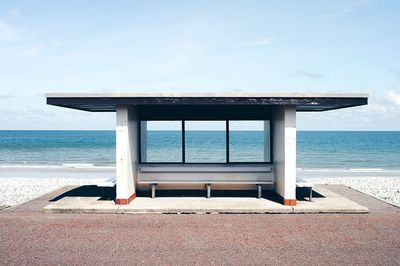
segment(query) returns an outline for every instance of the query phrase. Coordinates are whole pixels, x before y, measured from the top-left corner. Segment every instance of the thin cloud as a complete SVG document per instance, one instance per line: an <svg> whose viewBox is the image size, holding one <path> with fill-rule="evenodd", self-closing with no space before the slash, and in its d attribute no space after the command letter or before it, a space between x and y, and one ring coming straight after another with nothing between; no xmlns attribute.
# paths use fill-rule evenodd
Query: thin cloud
<svg viewBox="0 0 400 266"><path fill-rule="evenodd" d="M4 19L0 19L0 44L4 45L0 51L0 55L3 59L9 57L7 58L18 57L29 57L36 56L42 53L42 52L46 46L40 42L35 41L37 35L31 32L27 32L23 27L18 27L14 26L8 22ZM14 20L19 19L21 16L18 9L10 9L8 17ZM56 44L47 44L49 48L60 44L54 43Z"/></svg>
<svg viewBox="0 0 400 266"><path fill-rule="evenodd" d="M36 108L28 108L12 109L8 109L4 108L0 110L1 115L2 113L2 118L9 119L7 120L22 119L20 118L29 119L43 118L52 117L56 115L56 114L50 110L44 110Z"/></svg>
<svg viewBox="0 0 400 266"><path fill-rule="evenodd" d="M277 38L260 38L262 39L258 39L246 41L241 44L242 47L254 47L265 46L272 45L276 39Z"/></svg>
<svg viewBox="0 0 400 266"><path fill-rule="evenodd" d="M339 9L339 14L345 14L353 12L358 9L364 6L365 5L369 4L372 1L370 0L361 0L359 1L355 1L342 6L340 10Z"/></svg>
<svg viewBox="0 0 400 266"><path fill-rule="evenodd" d="M326 76L320 73L306 71L302 70L299 70L291 74L291 76L300 77L305 77L311 79L322 79L326 77Z"/></svg>
<svg viewBox="0 0 400 266"><path fill-rule="evenodd" d="M372 103L365 106L362 106L354 110L357 111L355 112L366 114L387 114L388 112L388 108L386 105L378 103Z"/></svg>
<svg viewBox="0 0 400 266"><path fill-rule="evenodd" d="M44 49L43 46L39 45L35 45L37 46L28 47L20 52L20 55L23 56L27 57L36 56L40 54L41 54Z"/></svg>
<svg viewBox="0 0 400 266"><path fill-rule="evenodd" d="M16 27L12 25L8 22L6 21L14 21L18 20L22 18L20 11L17 7L12 9L8 10L5 16L4 17L0 19L0 42L13 42L26 40L26 35L23 29Z"/></svg>
<svg viewBox="0 0 400 266"><path fill-rule="evenodd" d="M400 93L395 92L397 91L391 90L388 93L388 100L398 106L400 106Z"/></svg>
<svg viewBox="0 0 400 266"><path fill-rule="evenodd" d="M332 8L332 11L320 14L316 17L322 17L320 18L329 17L334 17L346 15L355 11L373 1L371 0L357 0L359 1L348 2L344 4L339 5Z"/></svg>
<svg viewBox="0 0 400 266"><path fill-rule="evenodd" d="M44 110L35 108L27 108L25 112L31 115L32 116L41 117L54 116L54 113L53 113L48 110Z"/></svg>
<svg viewBox="0 0 400 266"><path fill-rule="evenodd" d="M20 37L16 28L9 25L4 22L0 21L0 41L16 41L20 40Z"/></svg>
<svg viewBox="0 0 400 266"><path fill-rule="evenodd" d="M0 94L0 99L6 99L15 97L15 95L7 94Z"/></svg>
<svg viewBox="0 0 400 266"><path fill-rule="evenodd" d="M389 70L388 68L388 71L394 74L395 76L396 74L396 76L400 81L400 71L395 69L390 68Z"/></svg>
<svg viewBox="0 0 400 266"><path fill-rule="evenodd" d="M7 15L8 13L8 17L10 17L12 19L20 19L22 17L20 12L19 8L14 8L9 10L8 9Z"/></svg>

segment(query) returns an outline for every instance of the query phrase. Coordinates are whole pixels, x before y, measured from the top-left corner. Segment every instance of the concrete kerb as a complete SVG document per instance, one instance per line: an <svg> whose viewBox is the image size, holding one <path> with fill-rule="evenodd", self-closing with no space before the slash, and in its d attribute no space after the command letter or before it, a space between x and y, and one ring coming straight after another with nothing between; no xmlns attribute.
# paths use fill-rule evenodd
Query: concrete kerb
<svg viewBox="0 0 400 266"><path fill-rule="evenodd" d="M139 210L135 211L131 210L111 209L105 209L101 210L97 209L63 209L45 208L43 209L44 213L53 214L154 214L159 215L163 214L188 215L196 215L219 214L368 214L369 212L368 208L365 208L357 210L335 209L336 210L303 210L301 209L297 210L291 206L290 210L285 211L279 210L260 210L256 211L240 210L202 210L204 211L196 210L156 210L152 209L146 210Z"/></svg>
<svg viewBox="0 0 400 266"><path fill-rule="evenodd" d="M52 202L43 208L44 213L94 213L145 214L286 214L325 213L369 213L368 208L335 193L331 191L324 186L316 186L313 190L324 197L314 198L312 202L306 201L298 201L296 206L285 206L275 202L266 199L246 198L215 198L209 199L193 197L181 198L166 197L153 199L145 197L137 197L131 204L125 205L115 205L111 200L105 201L99 201L99 197L66 197L54 202Z"/></svg>
<svg viewBox="0 0 400 266"><path fill-rule="evenodd" d="M259 211L237 210L206 210L202 211L196 210L140 210L137 211L127 210L103 209L105 210L91 209L44 209L44 213L53 214L154 214L159 215L163 214L186 215L199 215L222 214L290 214L295 213L292 209L287 211L277 211L271 210Z"/></svg>

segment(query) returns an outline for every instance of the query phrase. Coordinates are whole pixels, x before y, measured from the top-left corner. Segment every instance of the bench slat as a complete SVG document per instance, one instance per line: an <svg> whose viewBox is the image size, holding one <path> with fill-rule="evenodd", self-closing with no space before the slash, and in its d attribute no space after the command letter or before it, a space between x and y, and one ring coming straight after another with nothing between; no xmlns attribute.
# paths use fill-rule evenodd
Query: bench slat
<svg viewBox="0 0 400 266"><path fill-rule="evenodd" d="M313 183L302 179L301 178L297 178L296 181L296 186L299 187L313 187L314 185Z"/></svg>
<svg viewBox="0 0 400 266"><path fill-rule="evenodd" d="M111 178L107 180L97 183L97 186L100 187L114 187L116 184L116 178L114 177L112 178Z"/></svg>
<svg viewBox="0 0 400 266"><path fill-rule="evenodd" d="M275 182L273 181L213 181L209 180L199 181L192 181L172 180L167 180L169 181L161 180L163 181L157 180L140 180L142 181L138 181L138 183L147 184L272 184Z"/></svg>
<svg viewBox="0 0 400 266"><path fill-rule="evenodd" d="M260 172L272 172L272 167L267 166L265 167L139 167L140 171L144 173L160 173L158 172L167 173L217 173L222 172L222 173L226 172L231 173L237 173Z"/></svg>

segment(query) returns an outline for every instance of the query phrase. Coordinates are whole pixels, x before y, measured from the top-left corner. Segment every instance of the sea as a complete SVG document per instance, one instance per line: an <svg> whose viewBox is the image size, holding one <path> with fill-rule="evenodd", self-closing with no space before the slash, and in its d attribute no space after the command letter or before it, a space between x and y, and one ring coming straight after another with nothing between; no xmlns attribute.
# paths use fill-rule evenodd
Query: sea
<svg viewBox="0 0 400 266"><path fill-rule="evenodd" d="M44 170L52 169L57 172L64 173L90 173L97 175L111 175L115 168L115 131L31 131L1 130L0 135L0 178L12 175L19 176L28 176L43 175ZM400 132L396 131L297 131L297 167L298 171L314 173L327 171L332 172L379 172L400 175ZM187 162L223 162L226 157L226 135L224 131L189 131L186 136L185 155ZM181 160L181 132L175 131L149 131L147 157L156 161L168 161ZM263 156L263 131L237 131L231 133L229 148L231 161L256 161Z"/></svg>

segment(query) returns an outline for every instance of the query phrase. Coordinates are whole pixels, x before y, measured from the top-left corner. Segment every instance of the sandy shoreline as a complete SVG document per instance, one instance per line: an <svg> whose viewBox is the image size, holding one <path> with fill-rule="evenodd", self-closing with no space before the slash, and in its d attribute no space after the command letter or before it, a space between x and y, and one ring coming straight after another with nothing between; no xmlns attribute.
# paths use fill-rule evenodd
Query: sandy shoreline
<svg viewBox="0 0 400 266"><path fill-rule="evenodd" d="M17 205L41 196L68 185L94 185L105 178L0 178L0 207L11 206ZM317 184L342 184L382 200L397 206L400 206L400 177L358 177L330 178L314 178L308 179Z"/></svg>

